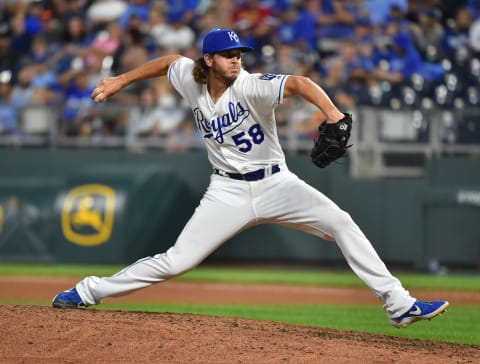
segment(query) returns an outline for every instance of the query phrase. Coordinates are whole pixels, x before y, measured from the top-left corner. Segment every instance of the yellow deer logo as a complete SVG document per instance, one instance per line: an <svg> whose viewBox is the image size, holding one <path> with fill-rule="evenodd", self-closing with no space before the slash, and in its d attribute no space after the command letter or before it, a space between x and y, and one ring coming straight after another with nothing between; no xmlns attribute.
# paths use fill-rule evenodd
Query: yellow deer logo
<svg viewBox="0 0 480 364"><path fill-rule="evenodd" d="M92 227L95 231L100 231L103 225L102 218L100 211L94 210L94 199L90 196L86 196L81 198L78 204L78 208L71 216L71 222L73 226L80 227L88 225Z"/></svg>
<svg viewBox="0 0 480 364"><path fill-rule="evenodd" d="M63 206L62 213L62 231L66 239L75 244L85 246L93 246L103 244L109 240L112 232L115 208L115 191L111 188L107 186L98 184L88 184L74 188L66 195Z"/></svg>

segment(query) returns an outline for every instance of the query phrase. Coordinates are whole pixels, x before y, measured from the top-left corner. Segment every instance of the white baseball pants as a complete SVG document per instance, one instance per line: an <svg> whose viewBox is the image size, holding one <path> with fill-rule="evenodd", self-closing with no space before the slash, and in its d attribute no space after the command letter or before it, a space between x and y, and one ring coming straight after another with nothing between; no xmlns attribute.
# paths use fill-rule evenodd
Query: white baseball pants
<svg viewBox="0 0 480 364"><path fill-rule="evenodd" d="M283 165L280 172L259 181L249 182L212 174L210 184L199 205L179 236L175 244L165 252L154 256L141 259L112 276L100 278L93 276L86 277L75 286L84 303L88 305L97 304L106 297L123 295L182 274L195 267L227 240L241 231L258 224L273 223L296 229L324 238L333 237L340 248L349 265L381 301L390 318L398 317L409 309L416 300L403 287L399 280L390 273L368 240L349 215L323 194L300 179Z"/></svg>

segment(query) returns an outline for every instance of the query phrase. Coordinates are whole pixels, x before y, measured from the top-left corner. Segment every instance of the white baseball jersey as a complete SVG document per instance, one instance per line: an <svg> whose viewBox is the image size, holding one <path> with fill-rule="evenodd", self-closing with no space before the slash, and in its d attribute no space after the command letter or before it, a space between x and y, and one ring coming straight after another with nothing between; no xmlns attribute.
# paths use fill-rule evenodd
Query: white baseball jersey
<svg viewBox="0 0 480 364"><path fill-rule="evenodd" d="M251 74L242 69L238 77L219 99L215 104L212 100L206 86L197 84L192 75L194 64L193 60L182 57L173 62L170 67L167 76L173 86L188 103L191 107L197 127L206 144L209 160L213 167L227 172L240 173L244 174L268 166L284 163L285 157L278 139L274 112L275 106L283 102L283 89L287 75L259 74Z"/></svg>

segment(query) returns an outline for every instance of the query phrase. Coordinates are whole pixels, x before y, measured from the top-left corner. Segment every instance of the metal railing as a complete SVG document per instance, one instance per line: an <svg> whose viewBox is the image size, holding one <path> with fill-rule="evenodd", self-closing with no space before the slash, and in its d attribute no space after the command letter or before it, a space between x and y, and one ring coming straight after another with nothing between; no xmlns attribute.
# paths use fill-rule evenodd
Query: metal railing
<svg viewBox="0 0 480 364"><path fill-rule="evenodd" d="M404 177L421 177L424 172L425 161L433 157L452 156L465 156L475 158L480 158L480 109L467 109L455 110L433 109L427 111L413 110L381 110L369 108L360 108L355 111L357 126L351 140L354 145L350 152L350 173L353 178Z"/></svg>

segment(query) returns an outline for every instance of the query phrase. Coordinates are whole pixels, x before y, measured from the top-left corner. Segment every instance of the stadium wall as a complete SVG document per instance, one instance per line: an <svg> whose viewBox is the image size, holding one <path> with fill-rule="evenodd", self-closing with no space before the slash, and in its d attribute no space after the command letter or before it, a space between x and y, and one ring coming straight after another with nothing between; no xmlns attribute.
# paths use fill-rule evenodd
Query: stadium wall
<svg viewBox="0 0 480 364"><path fill-rule="evenodd" d="M0 261L37 261L126 264L145 256L162 252L171 245L194 210L208 184L211 168L203 151L180 154L168 154L157 151L135 153L122 150L30 149L0 149ZM288 155L287 160L291 170L324 193L349 212L370 239L380 255L387 263L422 269L435 269L442 266L466 268L477 267L480 261L480 162L474 159L448 158L428 161L424 178L410 179L353 180L349 177L347 164L336 165L323 170L314 167L306 155ZM209 257L209 261L261 262L265 261L313 265L328 264L345 264L337 245L302 233L277 226L263 225L243 232L229 241Z"/></svg>

